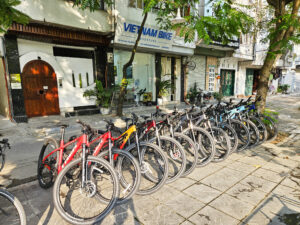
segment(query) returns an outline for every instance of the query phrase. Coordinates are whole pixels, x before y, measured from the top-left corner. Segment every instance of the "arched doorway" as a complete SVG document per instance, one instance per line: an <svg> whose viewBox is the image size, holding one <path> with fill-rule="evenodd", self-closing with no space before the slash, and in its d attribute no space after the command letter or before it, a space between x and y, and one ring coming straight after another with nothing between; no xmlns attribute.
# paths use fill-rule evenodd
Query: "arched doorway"
<svg viewBox="0 0 300 225"><path fill-rule="evenodd" d="M28 117L51 115L60 114L59 108L57 83L56 75L53 68L49 64L44 61L40 60L34 60L29 62L24 66L22 74L22 81L24 94L25 106L26 113Z"/></svg>

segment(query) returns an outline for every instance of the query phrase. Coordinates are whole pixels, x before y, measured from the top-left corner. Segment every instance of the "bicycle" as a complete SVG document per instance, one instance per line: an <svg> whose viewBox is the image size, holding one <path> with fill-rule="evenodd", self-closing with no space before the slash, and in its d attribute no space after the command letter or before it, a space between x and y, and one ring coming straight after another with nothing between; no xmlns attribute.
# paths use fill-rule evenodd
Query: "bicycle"
<svg viewBox="0 0 300 225"><path fill-rule="evenodd" d="M6 224L15 224L26 225L26 215L23 207L20 201L12 194L6 190L4 189L0 189L0 219L1 223ZM0 143L0 159L1 157L0 172L3 168L5 163L5 152L6 148L10 149L10 144L8 143L8 139L3 139Z"/></svg>

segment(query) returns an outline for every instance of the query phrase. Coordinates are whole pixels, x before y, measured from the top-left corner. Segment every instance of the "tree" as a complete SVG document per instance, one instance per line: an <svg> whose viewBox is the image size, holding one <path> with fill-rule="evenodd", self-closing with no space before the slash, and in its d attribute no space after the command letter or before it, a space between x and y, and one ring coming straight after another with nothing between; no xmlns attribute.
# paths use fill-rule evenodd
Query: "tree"
<svg viewBox="0 0 300 225"><path fill-rule="evenodd" d="M266 100L268 89L268 83L270 74L273 67L277 60L286 50L291 49L293 44L300 44L300 23L299 10L300 0L267 0L267 2L271 11L271 18L267 22L263 22L260 24L261 28L267 31L267 35L264 41L268 42L269 46L267 54L262 67L259 81L258 85L257 96L262 96L263 101L258 104L258 108L263 112L265 108Z"/></svg>
<svg viewBox="0 0 300 225"><path fill-rule="evenodd" d="M14 7L20 4L22 2L19 0L0 0L0 33L5 33L10 26L11 26L13 22L16 22L22 24L27 24L29 20L29 17L23 13L15 9Z"/></svg>

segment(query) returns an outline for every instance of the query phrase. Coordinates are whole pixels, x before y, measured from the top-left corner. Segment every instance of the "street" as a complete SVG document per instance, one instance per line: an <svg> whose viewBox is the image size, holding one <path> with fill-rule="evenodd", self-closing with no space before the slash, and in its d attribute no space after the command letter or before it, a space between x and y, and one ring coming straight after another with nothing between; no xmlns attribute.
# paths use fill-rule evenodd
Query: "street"
<svg viewBox="0 0 300 225"><path fill-rule="evenodd" d="M300 200L300 97L285 95L269 96L267 107L279 112L279 127L280 135L286 134L286 138L278 143L265 143L257 148L233 154L222 163L212 163L202 168L196 168L193 173L166 186L154 194L147 196L134 196L128 203L115 207L101 224L185 224L216 224L220 225L243 224L283 224L290 225L299 224ZM20 125L13 127L8 127L6 131L2 128L1 135L10 139L13 150L8 151L6 155L7 160L4 171L0 173L1 177L0 184L14 186L8 190L19 198L23 205L30 225L43 224L66 224L54 209L52 202L52 189L45 190L41 188L35 180L38 155L43 141L43 137L31 134L33 129L25 125ZM83 120L93 120L92 117L79 117ZM68 120L71 126L75 124L74 119Z"/></svg>

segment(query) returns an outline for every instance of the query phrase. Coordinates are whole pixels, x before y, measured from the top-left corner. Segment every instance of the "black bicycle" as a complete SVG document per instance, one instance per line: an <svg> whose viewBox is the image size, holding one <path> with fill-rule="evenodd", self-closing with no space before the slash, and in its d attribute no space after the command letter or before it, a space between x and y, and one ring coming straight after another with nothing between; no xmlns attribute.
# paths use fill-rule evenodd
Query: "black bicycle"
<svg viewBox="0 0 300 225"><path fill-rule="evenodd" d="M6 190L4 189L0 189L0 220L1 224L6 224L8 225L13 224L17 224L26 225L26 215L23 207L21 203L16 197ZM7 148L10 149L10 145L8 141L8 139L3 139L0 143L0 172L3 168L5 163L5 151Z"/></svg>

